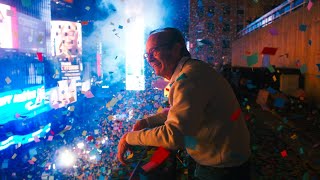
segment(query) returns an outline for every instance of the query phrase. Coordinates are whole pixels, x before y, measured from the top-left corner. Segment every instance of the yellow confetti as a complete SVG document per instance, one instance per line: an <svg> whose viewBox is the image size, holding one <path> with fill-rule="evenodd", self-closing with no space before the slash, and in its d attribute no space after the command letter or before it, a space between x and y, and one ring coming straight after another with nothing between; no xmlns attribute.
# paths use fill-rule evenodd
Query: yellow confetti
<svg viewBox="0 0 320 180"><path fill-rule="evenodd" d="M250 106L248 104L246 107L247 110L250 110Z"/></svg>
<svg viewBox="0 0 320 180"><path fill-rule="evenodd" d="M133 157L133 153L132 153L128 155L127 159L131 159Z"/></svg>
<svg viewBox="0 0 320 180"><path fill-rule="evenodd" d="M296 133L295 135L294 133L291 137L291 139L295 140L297 137Z"/></svg>
<svg viewBox="0 0 320 180"><path fill-rule="evenodd" d="M85 129L82 133L82 136L86 136L87 132Z"/></svg>
<svg viewBox="0 0 320 180"><path fill-rule="evenodd" d="M36 161L38 160L34 157L32 157L31 161L35 162Z"/></svg>
<svg viewBox="0 0 320 180"><path fill-rule="evenodd" d="M272 79L273 77L273 81L277 81L277 79L275 75L273 75Z"/></svg>
<svg viewBox="0 0 320 180"><path fill-rule="evenodd" d="M163 110L164 109L160 106L157 111L157 113L161 113Z"/></svg>

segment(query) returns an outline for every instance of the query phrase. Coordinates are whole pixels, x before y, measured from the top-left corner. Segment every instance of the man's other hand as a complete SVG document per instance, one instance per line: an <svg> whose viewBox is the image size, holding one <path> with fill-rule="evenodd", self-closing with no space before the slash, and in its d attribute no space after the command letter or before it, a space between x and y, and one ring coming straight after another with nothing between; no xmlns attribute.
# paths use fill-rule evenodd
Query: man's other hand
<svg viewBox="0 0 320 180"><path fill-rule="evenodd" d="M126 138L127 134L124 134L121 138L118 145L118 149L117 158L121 163L123 165L127 165L124 159L124 154L125 154L127 150L129 150L130 145L126 142Z"/></svg>
<svg viewBox="0 0 320 180"><path fill-rule="evenodd" d="M144 119L140 120L137 120L133 127L133 131L137 131L143 129L148 128L148 124L146 120Z"/></svg>

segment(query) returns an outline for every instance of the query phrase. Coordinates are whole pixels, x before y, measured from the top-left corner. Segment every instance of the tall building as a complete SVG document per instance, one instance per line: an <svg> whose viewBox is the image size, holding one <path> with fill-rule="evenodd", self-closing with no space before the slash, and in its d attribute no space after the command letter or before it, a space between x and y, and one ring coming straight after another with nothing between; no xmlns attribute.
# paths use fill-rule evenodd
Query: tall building
<svg viewBox="0 0 320 180"><path fill-rule="evenodd" d="M217 0L213 1L195 0L190 0L190 20L189 33L190 51L193 57L203 60L212 64L218 63L229 62L231 61L231 43L236 36L236 33L241 30L244 26L245 20L244 14L245 8L243 0L236 1L230 0Z"/></svg>
<svg viewBox="0 0 320 180"><path fill-rule="evenodd" d="M193 57L203 60L212 64L220 64L224 62L227 63L231 62L231 44L237 37L237 32L241 31L243 28L254 20L270 10L283 1L284 0L277 0L261 2L257 0L190 0L190 15L189 33L190 51Z"/></svg>

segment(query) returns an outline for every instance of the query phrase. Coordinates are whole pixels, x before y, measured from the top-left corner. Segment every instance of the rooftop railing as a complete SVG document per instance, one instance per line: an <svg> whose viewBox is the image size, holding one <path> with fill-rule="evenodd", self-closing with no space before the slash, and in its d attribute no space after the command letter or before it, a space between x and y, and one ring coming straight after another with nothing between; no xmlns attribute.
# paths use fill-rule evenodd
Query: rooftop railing
<svg viewBox="0 0 320 180"><path fill-rule="evenodd" d="M308 2L308 0L286 0L285 2L280 5L264 15L257 19L253 22L248 25L237 34L239 38L253 31L261 28L266 26L282 16L287 14L302 6Z"/></svg>

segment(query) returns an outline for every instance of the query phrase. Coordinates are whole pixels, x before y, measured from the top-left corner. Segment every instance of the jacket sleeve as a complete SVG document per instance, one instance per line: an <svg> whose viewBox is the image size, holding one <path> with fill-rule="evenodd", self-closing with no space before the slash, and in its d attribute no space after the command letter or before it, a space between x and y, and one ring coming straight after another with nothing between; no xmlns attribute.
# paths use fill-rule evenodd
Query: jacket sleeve
<svg viewBox="0 0 320 180"><path fill-rule="evenodd" d="M207 97L208 93L202 89L206 87L202 80L201 81L195 80L191 80L191 78L187 78L175 82L170 89L170 93L173 97L172 105L168 113L167 119L163 125L152 129L144 129L139 131L129 132L126 138L127 143L131 145L154 146L160 147L159 146L169 149L176 149L184 147L184 136L196 136L200 128L204 118L204 110L209 98Z"/></svg>
<svg viewBox="0 0 320 180"><path fill-rule="evenodd" d="M149 128L152 128L157 127L163 125L167 118L167 114L163 113L157 113L157 114L150 116L144 119L147 123Z"/></svg>

